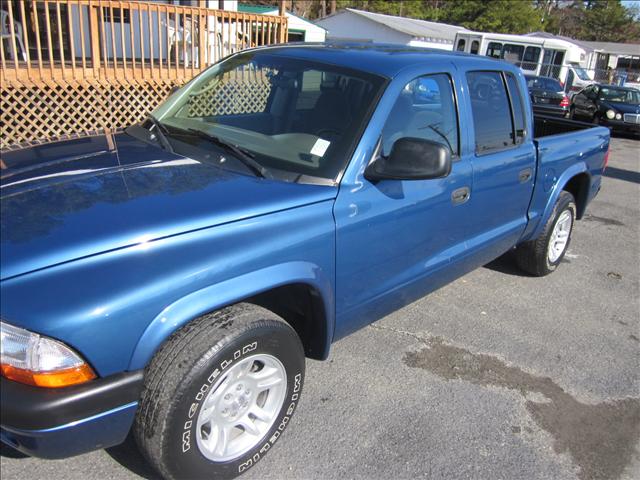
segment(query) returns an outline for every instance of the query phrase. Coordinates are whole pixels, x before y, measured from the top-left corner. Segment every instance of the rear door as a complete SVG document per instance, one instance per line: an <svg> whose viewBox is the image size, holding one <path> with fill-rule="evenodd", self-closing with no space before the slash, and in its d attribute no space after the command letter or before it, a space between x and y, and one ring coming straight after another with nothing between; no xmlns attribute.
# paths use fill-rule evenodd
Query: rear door
<svg viewBox="0 0 640 480"><path fill-rule="evenodd" d="M469 222L470 238L469 245L470 253L478 252L481 260L491 260L517 243L527 224L527 213L532 193L536 162L536 155L532 132L527 131L527 125L524 102L525 86L513 73L500 71L466 71L465 75L469 94L466 99L470 104L472 118L469 126L473 128L474 151L470 153L473 168L472 211Z"/></svg>

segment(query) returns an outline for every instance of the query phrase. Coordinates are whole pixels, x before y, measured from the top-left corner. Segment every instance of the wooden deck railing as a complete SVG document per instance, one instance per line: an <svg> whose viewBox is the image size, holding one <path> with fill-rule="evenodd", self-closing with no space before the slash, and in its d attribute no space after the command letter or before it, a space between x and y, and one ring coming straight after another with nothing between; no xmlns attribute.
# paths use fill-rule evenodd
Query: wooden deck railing
<svg viewBox="0 0 640 480"><path fill-rule="evenodd" d="M32 0L18 2L18 13L13 2L1 2L8 15L9 28L5 38L8 42L0 42L1 75L3 80L12 81L28 78L32 80L102 78L161 78L170 79L191 77L206 66L233 52L255 46L283 42L287 34L287 17L248 14L229 11L146 2L110 0Z"/></svg>
<svg viewBox="0 0 640 480"><path fill-rule="evenodd" d="M285 16L268 16L152 2L113 0L26 0L18 2L0 1L4 24L0 44L0 108L1 146L34 139L41 139L103 128L118 128L138 121L164 99L173 85L184 83L209 65L234 52L256 46L284 42L287 37L287 20ZM48 121L40 123L35 119L42 116Z"/></svg>

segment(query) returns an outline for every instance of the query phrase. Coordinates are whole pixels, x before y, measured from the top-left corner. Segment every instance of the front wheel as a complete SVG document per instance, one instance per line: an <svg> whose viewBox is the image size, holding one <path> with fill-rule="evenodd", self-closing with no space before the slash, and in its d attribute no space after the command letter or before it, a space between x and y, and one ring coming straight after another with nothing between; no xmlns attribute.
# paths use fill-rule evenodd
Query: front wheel
<svg viewBox="0 0 640 480"><path fill-rule="evenodd" d="M195 320L174 334L158 352L145 372L145 383L134 427L137 442L145 456L165 479L233 478L256 464L273 446L288 424L297 405L303 385L305 364L304 350L296 332L278 316L263 308L248 304L238 304Z"/></svg>
<svg viewBox="0 0 640 480"><path fill-rule="evenodd" d="M541 234L537 239L522 243L516 249L516 261L519 267L526 272L536 276L544 276L553 272L561 262L568 248L577 211L574 197L570 192L562 191L555 205L554 209Z"/></svg>

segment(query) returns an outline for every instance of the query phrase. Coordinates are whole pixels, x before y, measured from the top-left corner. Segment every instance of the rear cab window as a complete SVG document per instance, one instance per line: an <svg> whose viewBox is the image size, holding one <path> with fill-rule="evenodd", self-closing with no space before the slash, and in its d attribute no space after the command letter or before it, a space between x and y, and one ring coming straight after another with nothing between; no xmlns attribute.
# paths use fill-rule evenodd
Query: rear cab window
<svg viewBox="0 0 640 480"><path fill-rule="evenodd" d="M468 89L470 97L475 136L475 151L477 156L511 148L522 143L526 136L526 116L522 93L517 80L513 74L496 71L471 71L466 74Z"/></svg>

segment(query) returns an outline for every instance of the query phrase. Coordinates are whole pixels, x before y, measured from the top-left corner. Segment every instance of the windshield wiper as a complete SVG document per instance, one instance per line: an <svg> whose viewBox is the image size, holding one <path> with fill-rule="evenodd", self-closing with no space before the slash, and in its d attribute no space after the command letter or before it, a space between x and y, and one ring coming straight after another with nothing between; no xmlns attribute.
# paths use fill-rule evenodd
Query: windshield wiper
<svg viewBox="0 0 640 480"><path fill-rule="evenodd" d="M153 137L157 138L162 147L171 153L174 153L173 149L170 144L168 140L168 132L166 128L161 124L157 118L156 118L151 114L147 116L154 128L155 132L151 132Z"/></svg>
<svg viewBox="0 0 640 480"><path fill-rule="evenodd" d="M207 140L231 152L234 156L237 159L258 176L264 178L272 178L272 176L267 169L254 160L254 155L250 152L238 146L206 132L198 129L189 128L184 131Z"/></svg>

